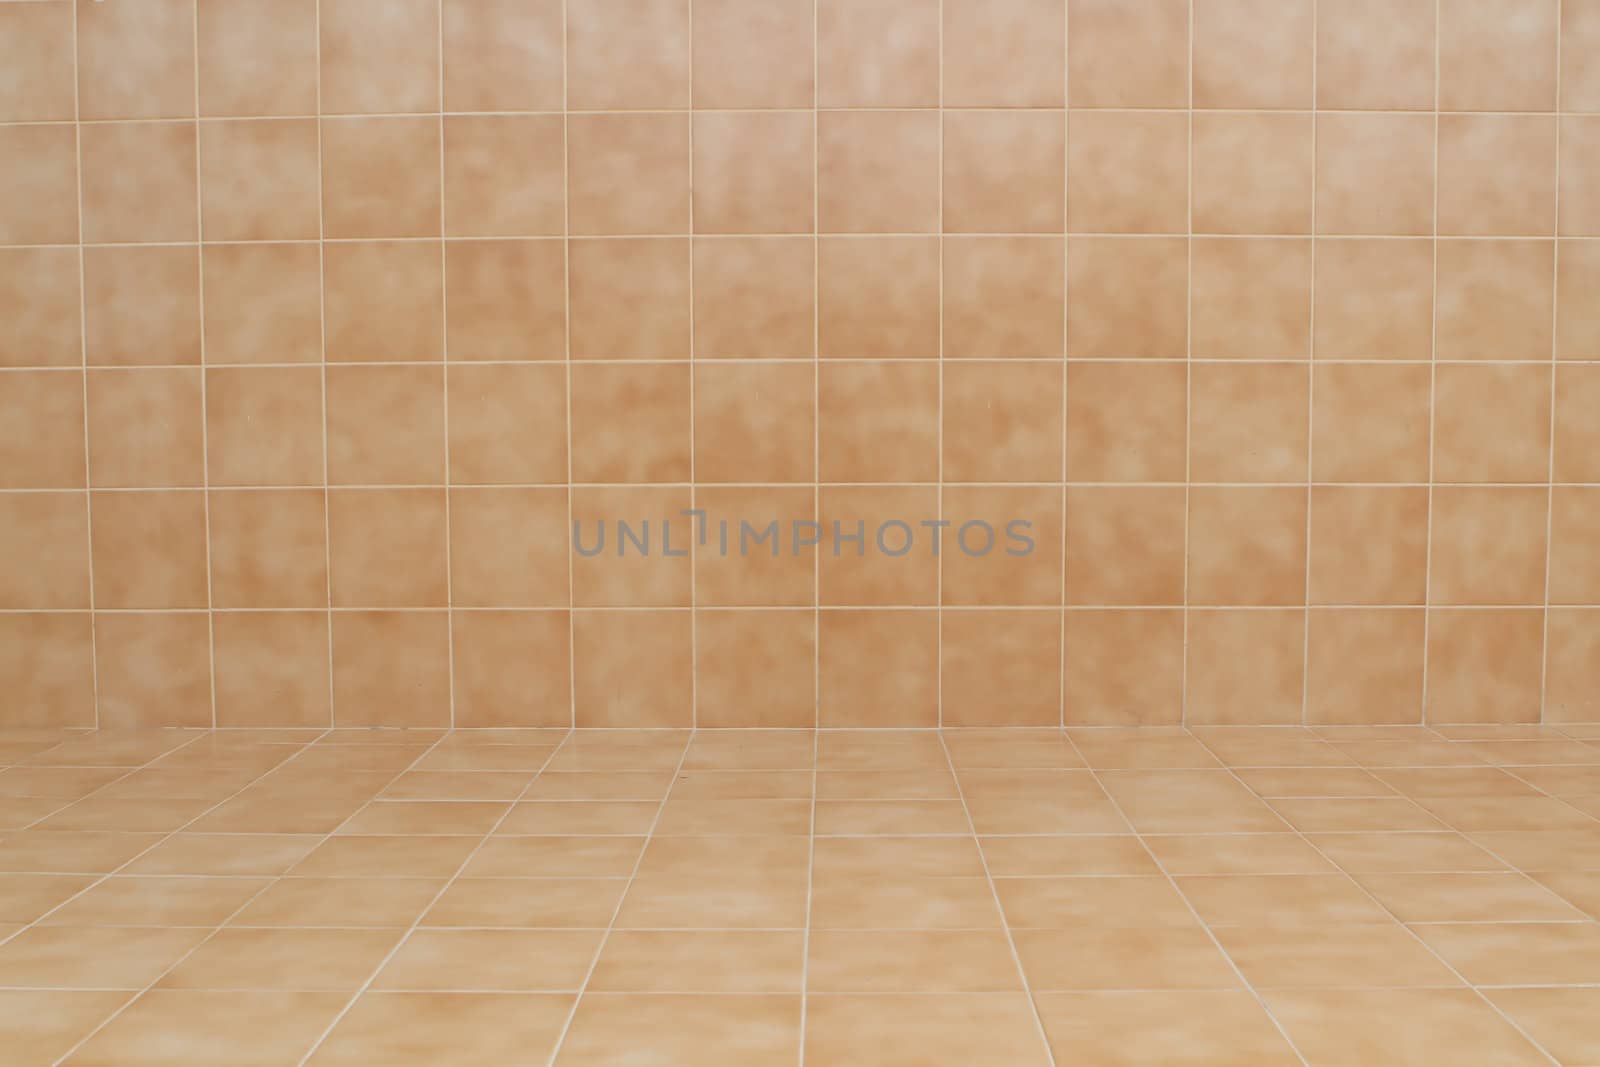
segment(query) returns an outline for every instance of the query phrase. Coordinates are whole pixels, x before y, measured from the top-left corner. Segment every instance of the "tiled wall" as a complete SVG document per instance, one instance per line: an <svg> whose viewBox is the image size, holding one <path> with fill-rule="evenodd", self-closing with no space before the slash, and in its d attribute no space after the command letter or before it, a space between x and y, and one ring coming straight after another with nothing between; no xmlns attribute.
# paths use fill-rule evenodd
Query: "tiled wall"
<svg viewBox="0 0 1600 1067"><path fill-rule="evenodd" d="M107 0L0 3L0 720L7 723L771 726L1600 720L1600 0L603 0ZM745 520L1033 522L1033 555L842 553L587 559L568 552L570 520L668 517L689 506Z"/></svg>

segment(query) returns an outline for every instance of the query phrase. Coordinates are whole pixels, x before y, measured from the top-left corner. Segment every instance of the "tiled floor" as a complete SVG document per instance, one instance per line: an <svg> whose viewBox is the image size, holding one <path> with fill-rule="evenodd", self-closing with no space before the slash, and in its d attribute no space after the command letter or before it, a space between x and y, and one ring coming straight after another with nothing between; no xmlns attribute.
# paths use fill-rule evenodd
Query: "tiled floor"
<svg viewBox="0 0 1600 1067"><path fill-rule="evenodd" d="M23 1065L457 1064L664 1065L1353 1065L1600 1064L1600 728L1404 728L891 732L269 732L0 735L0 1061Z"/></svg>

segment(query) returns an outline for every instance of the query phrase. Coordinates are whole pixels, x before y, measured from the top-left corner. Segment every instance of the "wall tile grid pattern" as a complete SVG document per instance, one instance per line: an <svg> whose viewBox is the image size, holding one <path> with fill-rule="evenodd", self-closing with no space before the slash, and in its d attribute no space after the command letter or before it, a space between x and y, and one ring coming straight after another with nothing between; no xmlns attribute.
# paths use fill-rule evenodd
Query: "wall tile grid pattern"
<svg viewBox="0 0 1600 1067"><path fill-rule="evenodd" d="M1600 718L1600 53L1600 0L409 0L110 0L0 5L0 722L14 725L895 726L1582 721ZM1032 521L1040 550L1029 557L944 555L587 559L568 553L570 521L673 516L689 506L737 519Z"/></svg>

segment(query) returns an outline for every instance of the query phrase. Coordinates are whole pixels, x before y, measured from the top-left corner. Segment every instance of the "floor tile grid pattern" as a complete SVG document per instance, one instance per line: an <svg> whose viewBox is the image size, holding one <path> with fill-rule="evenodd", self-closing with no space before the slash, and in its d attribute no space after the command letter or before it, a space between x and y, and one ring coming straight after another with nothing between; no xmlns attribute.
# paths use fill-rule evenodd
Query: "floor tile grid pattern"
<svg viewBox="0 0 1600 1067"><path fill-rule="evenodd" d="M1438 1056L1454 1029L1472 1037L1452 1063L1600 1063L1599 1000L1600 728L1298 730L1294 729L635 733L305 732L271 745L265 733L0 737L0 903L0 1004L22 1034L64 1029L19 1046L18 1063L141 1063L133 1040L151 1027L193 1042L201 1063L242 1054L235 1011L280 1011L295 1042L238 1062L357 1063L399 1054L394 1031L426 1048L440 1012L524 1021L518 1062L601 1063L644 1041L670 1064L723 1048L740 1063L853 1061L903 1029L932 1043L923 1063L959 1062L980 1038L997 1062L1129 1062L1135 1031L1216 1049L1215 1062L1301 1063L1432 1062L1400 1038L1405 1017ZM1391 1037L1386 1059L1361 1043L1341 1048L1308 1018ZM231 891L206 920L169 890ZM97 977L99 963L144 967L139 977ZM448 856L364 850L449 845ZM275 788L300 790L307 804L287 809ZM254 832L225 829L235 817L265 819ZM164 948L135 940L194 934ZM286 913L266 906L306 889ZM1204 1029L1210 1016L1231 1020L1224 1034ZM1095 1045L1120 1033L1124 1054ZM135 847L111 862L110 839Z"/></svg>

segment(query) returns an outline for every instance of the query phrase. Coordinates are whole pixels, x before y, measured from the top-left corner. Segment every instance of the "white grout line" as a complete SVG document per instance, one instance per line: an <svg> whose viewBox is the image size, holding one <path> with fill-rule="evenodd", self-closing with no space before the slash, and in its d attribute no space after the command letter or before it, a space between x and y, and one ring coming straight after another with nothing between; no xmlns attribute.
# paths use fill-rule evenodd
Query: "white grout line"
<svg viewBox="0 0 1600 1067"><path fill-rule="evenodd" d="M810 944L813 923L812 914L815 891L816 814L818 764L821 730L813 732L807 875L806 910L802 949L800 984L800 1035L799 1066L804 1067L808 1013Z"/></svg>
<svg viewBox="0 0 1600 1067"><path fill-rule="evenodd" d="M1442 21L1443 0L1434 0L1434 87L1433 112L1434 123L1433 152L1432 244L1428 430L1427 514L1425 536L1421 695L1417 721L1426 725L1430 718L1430 672L1429 667L1433 609L1432 605L1433 529L1435 476L1437 388L1439 316L1438 301L1439 256L1439 162L1441 51L1438 29Z"/></svg>
<svg viewBox="0 0 1600 1067"><path fill-rule="evenodd" d="M1550 711L1548 706L1550 649L1551 585L1554 552L1553 527L1555 500L1555 463L1558 399L1559 363L1556 358L1559 339L1560 274L1559 269L1561 242L1560 208L1561 192L1561 138L1565 119L1561 113L1562 53L1561 29L1563 18L1563 0L1556 0L1556 45L1555 88L1556 98L1554 170L1555 190L1552 232L1552 267L1549 436L1547 462L1547 519L1545 533L1544 605L1539 705L1539 722L1549 721Z"/></svg>
<svg viewBox="0 0 1600 1067"><path fill-rule="evenodd" d="M695 403L698 377L696 333L694 252L696 248L694 202L694 91L693 0L687 0L687 16L690 41L689 50L688 172L688 290L688 351L689 497L691 510L698 507L696 456L699 445ZM698 538L691 535L689 552L690 702L690 728L697 728L700 707L699 684L700 670L698 628L700 610L698 589L701 563Z"/></svg>
<svg viewBox="0 0 1600 1067"><path fill-rule="evenodd" d="M409 942L421 926L426 916L460 878L484 846L490 841L559 754L572 746L574 736L569 730L562 741L549 752L538 770L534 771L517 795L510 801L493 801L487 803L505 803L505 809L423 908L389 951L354 992L298 1062L302 1066L312 1058L339 1024L369 990L378 977ZM395 778L409 772L417 766L455 731L444 733ZM369 801L349 817L353 819L375 801ZM338 828L328 836L329 841L338 832Z"/></svg>
<svg viewBox="0 0 1600 1067"><path fill-rule="evenodd" d="M1160 232L1140 232L1136 234L1118 234L1109 230L1067 230L1066 237L1082 237L1091 240L1114 240L1132 242L1143 240L1173 240L1190 237L1241 242L1305 242L1307 234L1209 234L1200 230L1194 233L1164 234ZM249 246L314 245L318 241L311 237L270 237L266 238L217 238L213 240L182 240L178 242L82 242L87 248L188 248L193 245ZM400 234L400 237L329 237L324 240L329 245L370 245L377 242L386 245L422 245L437 242L438 237L417 237ZM1462 243L1548 242L1550 234L1447 234L1448 241ZM686 234L573 234L574 238L588 242L668 242L692 236ZM821 235L839 240L873 240L885 237L919 238L938 237L930 232L915 232L911 230L888 230L866 234L852 230L821 230ZM485 243L498 242L561 242L563 234L490 234L449 238L455 242ZM1429 239L1430 234L1324 234L1325 240L1332 242L1421 242ZM951 237L997 237L1022 238L1061 237L1061 232L1007 232L1003 230L963 230ZM703 240L718 242L758 237L779 238L808 237L808 234L769 234L765 232L750 232L750 234L693 234ZM0 244L6 250L53 248L68 250L78 247L77 242L18 242ZM1325 362L1358 363L1426 363L1428 360L1409 360L1405 358L1356 358L1334 357ZM1479 366L1485 363L1537 363L1542 361L1528 358L1458 358L1455 362ZM1285 362L1282 357L1272 360L1250 357L1198 357L1197 362ZM784 357L723 357L719 354L716 360L759 360L765 364L785 359L791 362L808 362L805 357L790 355ZM1573 234L1561 239L1581 245L1600 243L1600 235ZM1115 363L1150 363L1150 357L1084 357ZM830 355L829 360L861 360L865 358L903 362L911 357L858 357ZM661 358L629 358L626 363L662 363ZM951 359L983 362L987 358L953 354ZM474 360L474 363L536 362L536 360ZM346 360L365 366L383 363L387 360ZM183 125L179 121L164 117L157 125ZM439 360L405 360L406 367ZM1428 117L1435 112L1404 112L1415 117ZM341 122L347 118L326 114L327 122ZM1595 363L1594 358L1577 357L1570 362ZM589 362L617 362L603 357L589 357ZM161 363L138 363L145 370ZM1320 110L1319 115L1337 115L1333 110ZM1091 112L1087 107L1074 107L1074 112ZM0 0L0 3L26 2L26 0ZM252 361L247 366L273 366ZM51 365L44 365L36 370L51 370ZM194 363L179 363L173 366L194 366ZM499 112L498 117L509 117L509 112ZM274 122L295 122L275 118ZM707 110L696 114L716 114ZM22 370L13 366L4 370ZM117 362L106 366L123 366ZM1051 358L1034 356L1028 359ZM1057 107L1042 110L1062 110ZM97 123L85 122L86 127ZM572 112L579 116L585 112ZM430 113L427 118L438 117ZM457 115L444 115L451 119Z"/></svg>
<svg viewBox="0 0 1600 1067"><path fill-rule="evenodd" d="M1400 926L1420 946L1458 979L1464 988L1470 989L1480 1000L1523 1037L1551 1063L1556 1064L1557 1060L1529 1035L1527 1031L1464 976L1446 957L1431 946L1392 910L1377 897L1357 878L1329 856L1305 833L1284 818L1285 825L1303 842L1334 867L1367 898ZM1270 802L1240 778L1236 769L1217 757L1223 768L1238 785L1276 814ZM1198 736L1194 739L1211 754L1217 756L1203 738ZM1406 795L1405 799L1419 810L1431 814L1414 799ZM1500 862L1505 863L1499 856L1495 856ZM1520 870L1509 864L1512 870Z"/></svg>
<svg viewBox="0 0 1600 1067"><path fill-rule="evenodd" d="M1394 107L1317 109L1328 115L1424 115L1436 112L1443 115L1506 117L1549 116L1551 109L1521 110L1468 110ZM686 106L670 108L573 108L571 113L597 116L684 115L692 108ZM1193 109L1202 114L1251 115L1281 115L1310 114L1311 107L1211 107ZM560 109L512 109L481 111L447 109L442 113L450 117L548 117L564 114ZM201 121L210 122L311 120L319 116L310 114L215 114L204 115ZM941 109L932 104L923 106L825 106L814 109L822 112L927 113ZM328 111L324 117L339 119L397 118L434 118L441 112ZM1100 113L1151 114L1184 112L1185 108L1170 106L1079 106L1073 110ZM720 114L771 113L808 113L811 107L770 107L704 108L696 106L691 110ZM81 125L90 126L183 121L190 116L152 116L135 118L83 119ZM1035 105L951 104L942 109L953 111L1019 111L1056 110ZM0 120L0 128L66 125L72 120L64 119ZM1600 110L1566 108L1562 113L1580 116L1600 115ZM0 0L0 2L23 2L27 0Z"/></svg>
<svg viewBox="0 0 1600 1067"><path fill-rule="evenodd" d="M326 193L323 172L323 124L320 117L316 120L318 172L318 240L317 244L318 268L319 371L321 395L322 492L326 605L324 617L326 630L326 666L328 673L328 726L332 728L338 719L334 663L334 612L332 584L331 481L329 474L329 450L325 294L325 252L326 246L325 203ZM314 0L314 40L316 108L322 113L321 0Z"/></svg>
<svg viewBox="0 0 1600 1067"><path fill-rule="evenodd" d="M78 58L78 5L74 3L71 25L73 72L74 152L78 240L76 244L79 294L80 365L84 451L84 502L86 529L85 544L90 632L89 640L93 725L97 730L100 725L100 691L97 635L95 621L92 478L89 426L87 296L86 286L83 179L83 156L81 144L81 92Z"/></svg>
<svg viewBox="0 0 1600 1067"><path fill-rule="evenodd" d="M150 834L160 838L107 872L97 874L89 873L90 883L57 903L30 922L18 928L0 943L7 943L121 872L259 782L291 763L320 740L325 731L316 731L317 737L299 742L295 752L266 771L254 774L239 788L203 810L170 832ZM155 769L164 760L211 735L212 731L196 730L195 736L126 771L99 788L58 810L65 810L140 771Z"/></svg>
<svg viewBox="0 0 1600 1067"><path fill-rule="evenodd" d="M1315 387L1316 369L1314 363L1306 368L1307 401L1306 441L1307 445L1305 506L1303 638L1301 668L1302 680L1299 724L1306 725L1310 722L1310 700L1313 538L1313 514L1315 495L1311 485L1314 478L1315 404ZM1306 355L1314 360L1316 353L1316 283L1321 244L1318 234L1317 203L1317 170L1320 149L1317 105L1319 65L1318 0L1311 0L1312 185L1310 226L1311 276Z"/></svg>
<svg viewBox="0 0 1600 1067"><path fill-rule="evenodd" d="M1059 605L1058 696L1059 707L1058 726L1065 729L1067 722L1068 669L1067 665L1068 639L1066 606L1068 602L1068 551L1069 493L1065 486L1070 474L1068 467L1069 413L1071 367L1067 345L1070 298L1070 240L1065 232L1070 228L1070 192L1071 112L1070 76L1071 4L1063 4L1062 9L1063 28L1062 101L1063 159L1061 263L1062 272L1061 359L1061 381L1060 400L1061 430L1060 469L1063 486L1061 494L1061 536Z"/></svg>
<svg viewBox="0 0 1600 1067"><path fill-rule="evenodd" d="M438 339L441 354L443 465L445 575L446 673L449 727L454 728L456 721L456 664L455 645L452 537L452 503L449 430L450 426L448 324L448 255L446 208L447 199L445 161L444 0L436 0L436 19L437 105L438 171L439 190L440 334Z"/></svg>
<svg viewBox="0 0 1600 1067"><path fill-rule="evenodd" d="M686 738L666 790L660 801L637 857L594 954L552 1050L549 1062L553 1064L559 1059L560 1052L570 1032L580 1006L582 997L587 992L596 970L647 853L656 836L662 815L681 775L688 753L693 747L696 731L690 730Z"/></svg>
<svg viewBox="0 0 1600 1067"><path fill-rule="evenodd" d="M562 226L563 274L564 395L566 467L567 538L574 538L573 420L572 381L573 377L571 295L571 246L570 189L571 177L569 80L570 66L567 47L569 11L569 0L561 0L562 142L563 220ZM568 724L577 729L576 665L576 607L574 546L569 542L567 551ZM691 369L690 398L691 434L693 409L693 386ZM692 603L691 599L691 658L694 653ZM691 440L691 508L693 504L692 438ZM693 593L693 560L691 556L691 598ZM695 676L691 659L691 687Z"/></svg>
<svg viewBox="0 0 1600 1067"><path fill-rule="evenodd" d="M193 0L191 7L191 45L194 68L192 79L195 118L192 125L195 142L195 198L196 244L194 252L198 281L197 305L200 340L200 365L198 372L200 383L201 456L204 493L202 498L205 540L206 609L208 648L208 675L210 706L210 728L218 726L217 705L215 619L212 610L215 604L213 588L211 501L210 489L208 396L209 372L206 362L204 265L202 255L204 232L202 151L199 118L201 111L200 96L199 45L200 0Z"/></svg>
<svg viewBox="0 0 1600 1067"><path fill-rule="evenodd" d="M194 945L140 989L133 991L126 1001L53 1062L58 1066L68 1060L80 1049L127 1011L147 993L156 988L160 982L198 952L228 926L230 920L242 912L284 878L284 874L266 877L262 886ZM152 846L154 849L250 789L264 781L317 745L324 733L317 738L307 741L291 756L263 773L252 776L245 786L197 815L187 823ZM395 771L390 783L401 777L436 748L444 740L442 735L430 745L407 767ZM341 828L369 805L370 801L346 818L333 830L323 835L314 850L333 838ZM112 876L107 875L67 901L63 902L46 914L51 914ZM144 855L152 850L146 850L139 855ZM116 992L127 993L125 988ZM171 925L159 928L172 929ZM307 834L298 836L320 836Z"/></svg>
<svg viewBox="0 0 1600 1067"><path fill-rule="evenodd" d="M968 828L968 834L959 836L971 842L978 855L990 893L1000 921L1000 928L1003 933L1034 1023L1037 1035L1048 1064L1055 1067L1057 1061L1016 943L1011 922L1007 916L977 830L966 799L962 783L949 750L945 734L942 729L939 734L940 745Z"/></svg>
<svg viewBox="0 0 1600 1067"><path fill-rule="evenodd" d="M1174 893L1178 895L1197 924L1235 975L1244 991L1252 997L1304 1067L1310 1067L1309 1062L1301 1052L1262 995L1247 978L1224 947L1212 928L1211 924L1206 921L1148 842L1145 835L1137 828L1120 803L1106 788L1100 777L1100 768L1095 768L1079 749L1070 731L1062 731L1068 744L1081 761L1094 783L1110 804ZM1193 737L1192 733L1185 728L1184 735Z"/></svg>
<svg viewBox="0 0 1600 1067"><path fill-rule="evenodd" d="M1182 640L1180 674L1179 725L1187 725L1190 669L1191 581L1191 541L1193 422L1192 411L1194 364L1194 186L1194 68L1195 0L1189 0L1187 7L1187 65L1185 78L1187 143L1186 164L1186 230L1185 240L1186 262L1185 294L1185 471L1183 487L1184 497Z"/></svg>
<svg viewBox="0 0 1600 1067"><path fill-rule="evenodd" d="M1130 364L1147 366L1165 363L1226 364L1244 364L1252 366L1291 365L1340 365L1427 366L1435 361L1418 358L1284 358L1262 359L1246 357L1196 357L1191 361L1179 357L1075 357L1077 362L1101 365ZM941 361L936 357L880 357L838 356L823 358L828 365L870 364L889 362L906 366L936 365ZM335 360L331 365L343 367L402 367L411 368L441 365L446 361L442 358L425 360ZM813 361L808 357L783 356L779 357L714 357L717 365L756 365L809 364ZM682 365L692 362L687 358L643 358L620 361L614 359L577 357L571 361L575 364L586 364L615 366L621 361L633 366ZM1542 361L1522 359L1439 359L1438 364L1468 367L1524 367L1535 366ZM951 361L962 365L1015 364L1040 365L1043 361L1037 357L984 357L950 356ZM198 364L152 363L134 367L111 364L89 364L92 370L135 372L154 370L194 370ZM225 363L212 362L209 366L235 369L261 369L266 368L303 369L315 366L313 361L287 362L257 362ZM11 374L69 373L78 369L77 365L58 365L0 366L0 375ZM558 360L526 360L487 359L470 361L473 366L550 366ZM88 245L87 248L153 248L165 247L196 248L195 241L169 245ZM274 247L274 242L238 243L208 242L203 247ZM1592 366L1600 363L1600 359L1561 359L1563 365ZM318 244L313 240L275 243L290 246L310 246ZM1578 243L1582 240L1590 240L1600 246L1600 239L1563 238L1564 243ZM0 246L4 250L32 249L40 246ZM697 235L696 240L717 241L715 235ZM598 485L660 484L656 483L592 483ZM962 239L973 239L993 236L961 234ZM1504 483L1540 486L1542 482L1531 481L1518 483ZM1323 242L1342 241L1343 237L1324 237ZM839 235L822 235L834 240L848 239ZM970 484L1016 484L1011 482L984 482ZM77 245L48 247L76 250ZM384 238L370 243L397 243ZM324 243L335 245L342 243L334 238ZM1106 484L1085 479L1081 484ZM14 490L4 491L50 491L46 489ZM1273 483L1248 482L1239 484L1257 485ZM507 483L494 482L485 484L496 486ZM1455 242L1464 239L1452 237L1448 241ZM1142 485L1159 483L1137 482L1132 484ZM1472 481L1457 484L1485 484ZM181 485L166 488L198 487ZM230 485L215 488L241 488ZM1177 239L1186 239L1186 235L1179 235ZM641 238L638 240L653 240L657 238ZM472 243L488 239L473 239ZM913 482L889 484L919 484ZM1298 485L1304 482L1282 483ZM1051 234L1046 237L1057 237L1061 235ZM680 237L666 240L685 240ZM449 243L459 243L456 238ZM530 239L507 239L521 241ZM473 483L459 483L465 486Z"/></svg>

